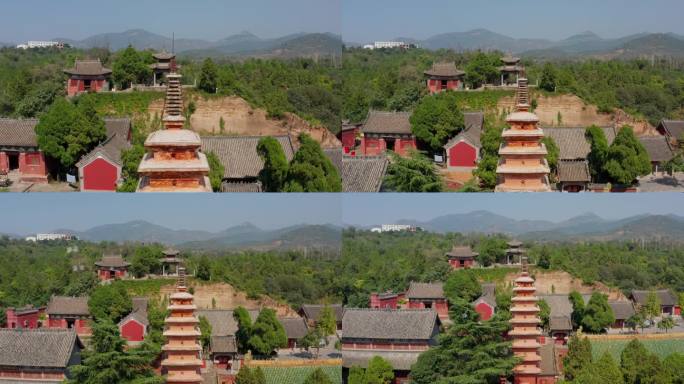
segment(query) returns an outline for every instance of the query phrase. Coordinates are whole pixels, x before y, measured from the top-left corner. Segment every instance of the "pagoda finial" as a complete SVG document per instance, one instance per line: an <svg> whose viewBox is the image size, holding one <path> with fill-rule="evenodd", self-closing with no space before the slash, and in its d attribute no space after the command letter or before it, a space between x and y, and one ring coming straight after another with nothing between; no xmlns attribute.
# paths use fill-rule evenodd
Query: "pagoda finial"
<svg viewBox="0 0 684 384"><path fill-rule="evenodd" d="M524 67L521 67L520 74L517 83L516 106L517 111L526 112L530 110L528 79L526 78L525 71Z"/></svg>
<svg viewBox="0 0 684 384"><path fill-rule="evenodd" d="M184 290L187 288L186 283L186 271L185 267L179 266L178 269L178 273L177 288L180 290Z"/></svg>

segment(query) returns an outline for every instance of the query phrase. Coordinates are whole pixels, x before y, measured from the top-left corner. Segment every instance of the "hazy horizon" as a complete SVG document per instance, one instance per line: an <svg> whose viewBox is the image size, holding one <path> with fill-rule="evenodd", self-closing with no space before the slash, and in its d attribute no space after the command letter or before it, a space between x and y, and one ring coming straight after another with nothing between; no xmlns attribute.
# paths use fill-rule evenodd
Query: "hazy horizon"
<svg viewBox="0 0 684 384"><path fill-rule="evenodd" d="M148 194L71 193L23 194L5 193L0 200L0 211L6 220L0 221L0 233L15 234L19 235L45 232L58 229L81 231L100 225L125 223L131 221L142 220L172 229L199 230L215 232L248 222L266 230L277 229L300 224L319 225L326 224L341 225L341 196L336 194Z"/></svg>
<svg viewBox="0 0 684 384"><path fill-rule="evenodd" d="M340 35L340 0L289 0L285 2L274 0L254 0L247 2L212 0L198 0L191 2L180 0L150 0L142 2L117 2L98 0L61 0L58 5L51 0L26 0L19 2L3 2L0 14L0 41L18 43L30 40L46 40L58 38L79 40L102 33L117 33L135 29L141 29L170 38L174 32L178 38L199 39L215 41L244 31L248 31L262 38L274 38L297 33L331 32Z"/></svg>
<svg viewBox="0 0 684 384"><path fill-rule="evenodd" d="M420 2L409 0L376 0L371 2L359 0L342 0L342 33L344 41L358 43L399 38L425 39L438 34L453 32L464 32L476 29L486 29L515 38L561 40L586 31L591 31L604 38L617 38L644 32L684 34L684 25L681 21L681 15L684 10L684 2L673 0L611 0L595 1L585 0L563 1L523 0L514 1L498 0L471 1L457 0L424 0Z"/></svg>
<svg viewBox="0 0 684 384"><path fill-rule="evenodd" d="M485 211L512 219L523 220L544 220L556 223L588 213L592 213L608 220L616 220L644 214L661 215L674 214L684 217L684 208L679 204L681 193L613 194L522 193L518 194L479 193L471 194L442 194L365 194L347 194L343 196L342 220L343 224L364 227L374 225L395 223L402 220L428 221L441 216L452 214L465 214L477 211Z"/></svg>

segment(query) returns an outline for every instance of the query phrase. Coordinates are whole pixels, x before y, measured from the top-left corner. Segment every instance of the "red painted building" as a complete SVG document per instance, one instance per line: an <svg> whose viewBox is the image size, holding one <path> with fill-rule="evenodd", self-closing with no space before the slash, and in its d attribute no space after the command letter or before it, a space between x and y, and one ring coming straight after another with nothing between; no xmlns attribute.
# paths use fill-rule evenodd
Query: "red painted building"
<svg viewBox="0 0 684 384"><path fill-rule="evenodd" d="M486 284L482 284L482 295L472 304L474 309L479 315L481 321L486 321L492 318L495 312L496 308L495 284L488 283Z"/></svg>
<svg viewBox="0 0 684 384"><path fill-rule="evenodd" d="M446 254L449 263L453 269L466 269L471 268L475 266L475 259L478 255L478 253L472 251L471 246L453 246L452 250Z"/></svg>
<svg viewBox="0 0 684 384"><path fill-rule="evenodd" d="M382 154L389 150L403 156L408 155L409 151L417 148L416 139L411 130L410 120L410 113L404 112L390 112L370 111L368 116L361 128L362 136L360 148L361 153L365 155L377 155Z"/></svg>
<svg viewBox="0 0 684 384"><path fill-rule="evenodd" d="M6 309L6 328L14 328L35 329L41 327L41 317L45 315L45 307L36 308L32 306L26 306L26 307L17 309L10 307Z"/></svg>
<svg viewBox="0 0 684 384"><path fill-rule="evenodd" d="M681 309L677 295L672 290L667 289L666 289L652 291L644 290L633 290L629 298L638 306L645 306L648 301L648 297L653 291L660 302L662 315L677 316L681 316Z"/></svg>
<svg viewBox="0 0 684 384"><path fill-rule="evenodd" d="M60 383L70 378L69 369L73 366L81 363L81 352L85 347L75 332L71 330L43 329L0 329L0 343L3 347L0 351L0 383Z"/></svg>
<svg viewBox="0 0 684 384"><path fill-rule="evenodd" d="M434 63L432 68L424 72L426 79L428 91L432 94L450 90L458 90L463 88L465 73L457 68L453 62L447 62L445 63Z"/></svg>
<svg viewBox="0 0 684 384"><path fill-rule="evenodd" d="M124 278L128 276L128 269L131 264L127 262L120 256L103 256L103 258L95 263L98 275L98 277L101 281L105 281Z"/></svg>
<svg viewBox="0 0 684 384"><path fill-rule="evenodd" d="M447 299L443 290L443 285L441 282L431 283L423 283L411 282L406 295L408 302L408 308L413 309L431 309L436 311L441 321L444 322L449 320L448 310L449 311Z"/></svg>
<svg viewBox="0 0 684 384"><path fill-rule="evenodd" d="M82 335L91 335L91 330L89 322L92 318L89 312L87 297L76 297L52 296L46 311L48 319L48 328L75 329L77 334Z"/></svg>
<svg viewBox="0 0 684 384"><path fill-rule="evenodd" d="M481 112L464 113L465 128L459 134L454 137L443 147L445 152L447 168L453 170L471 170L475 168L480 158L481 143L480 138L484 122L484 114Z"/></svg>
<svg viewBox="0 0 684 384"><path fill-rule="evenodd" d="M343 123L341 131L338 135L338 139L341 141L344 153L347 154L351 153L357 145L357 139L360 135L360 124L351 124L346 122Z"/></svg>
<svg viewBox="0 0 684 384"><path fill-rule="evenodd" d="M420 354L437 344L437 337L440 331L441 323L435 311L427 310L352 309L346 309L343 320L341 345L343 365L342 380L348 382L349 370L354 367L367 368L369 361L376 356L380 356L391 364L394 370L394 384L402 384L409 383L409 377L411 366L415 364Z"/></svg>
<svg viewBox="0 0 684 384"><path fill-rule="evenodd" d="M379 293L374 292L370 294L369 306L370 308L379 309L397 309L402 305L399 303L405 301L405 293L395 293L391 292Z"/></svg>
<svg viewBox="0 0 684 384"><path fill-rule="evenodd" d="M32 183L47 183L48 179L48 168L46 158L38 147L36 136L34 129L38 122L38 119L8 119L0 118L0 173L17 174L18 178L21 182Z"/></svg>
<svg viewBox="0 0 684 384"><path fill-rule="evenodd" d="M80 187L81 191L105 191L114 192L121 180L121 173L122 167L121 154L123 150L130 148L131 122L130 118L123 118L119 119L105 119L105 125L107 132L107 139L83 157L76 165L79 171Z"/></svg>
<svg viewBox="0 0 684 384"><path fill-rule="evenodd" d="M142 342L147 334L147 331L149 324L147 312L148 304L148 299L144 297L132 297L133 307L131 313L121 320L118 325L121 337L125 339L129 342Z"/></svg>
<svg viewBox="0 0 684 384"><path fill-rule="evenodd" d="M109 91L109 79L112 73L111 69L104 68L99 60L77 60L74 67L63 70L70 77L67 81L67 96L73 96L88 92L96 92Z"/></svg>

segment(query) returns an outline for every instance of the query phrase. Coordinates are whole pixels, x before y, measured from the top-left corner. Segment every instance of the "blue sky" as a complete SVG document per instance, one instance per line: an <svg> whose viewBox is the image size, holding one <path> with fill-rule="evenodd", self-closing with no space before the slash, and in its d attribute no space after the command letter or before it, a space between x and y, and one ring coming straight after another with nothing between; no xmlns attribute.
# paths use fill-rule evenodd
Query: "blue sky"
<svg viewBox="0 0 684 384"><path fill-rule="evenodd" d="M604 37L618 37L641 32L672 32L684 34L682 19L684 4L681 0L419 0L343 0L342 34L345 41L361 43L399 37L412 37L422 39L444 32L457 32L480 28L484 28L517 38L534 38L563 39L577 33L590 30Z"/></svg>
<svg viewBox="0 0 684 384"><path fill-rule="evenodd" d="M484 210L515 219L539 219L557 222L590 212L607 219L618 219L641 214L676 214L684 217L684 195L676 193L600 194L566 194L556 193L534 194L495 194L491 193L471 194L462 194L444 193L442 194L345 194L342 199L343 203L343 213L342 217L344 224L363 226L390 223L403 219L426 221L439 216L456 213L467 213L479 210Z"/></svg>
<svg viewBox="0 0 684 384"><path fill-rule="evenodd" d="M218 231L246 222L250 222L264 229L275 229L297 224L330 224L341 225L341 195L337 194L148 194L71 193L21 194L5 193L0 195L0 233L23 234L59 229L84 230L97 225L128 222L134 220L144 220L173 229L188 229Z"/></svg>
<svg viewBox="0 0 684 384"><path fill-rule="evenodd" d="M0 5L0 41L19 42L29 40L44 40L59 37L64 38L81 39L95 34L107 32L121 32L125 30L142 28L169 37L174 32L180 37L216 40L247 30L261 37L279 37L290 33L307 32L327 32L340 33L340 0L149 0L31 0L11 1L7 0Z"/></svg>

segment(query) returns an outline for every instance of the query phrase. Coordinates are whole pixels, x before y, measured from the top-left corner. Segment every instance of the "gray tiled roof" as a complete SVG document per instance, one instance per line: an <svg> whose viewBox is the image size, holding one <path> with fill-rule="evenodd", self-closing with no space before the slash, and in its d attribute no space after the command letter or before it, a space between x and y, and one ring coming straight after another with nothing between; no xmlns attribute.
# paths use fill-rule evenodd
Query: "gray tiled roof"
<svg viewBox="0 0 684 384"><path fill-rule="evenodd" d="M77 60L74 67L65 69L64 72L71 75L99 76L112 74L112 70L104 67L99 60Z"/></svg>
<svg viewBox="0 0 684 384"><path fill-rule="evenodd" d="M78 297L56 296L52 296L47 308L46 313L49 315L63 315L86 316L90 316L88 305L88 297Z"/></svg>
<svg viewBox="0 0 684 384"><path fill-rule="evenodd" d="M478 256L478 253L472 251L472 248L469 246L456 246L456 245L452 247L452 248L446 255L450 258L470 258Z"/></svg>
<svg viewBox="0 0 684 384"><path fill-rule="evenodd" d="M410 299L444 299L445 297L443 287L443 283L440 282L428 283L411 282L408 290L405 296Z"/></svg>
<svg viewBox="0 0 684 384"><path fill-rule="evenodd" d="M342 179L344 192L379 192L386 174L389 161L386 156L343 156L342 163L341 177Z"/></svg>
<svg viewBox="0 0 684 384"><path fill-rule="evenodd" d="M196 310L196 317L205 317L211 326L213 336L229 336L234 335L238 329L238 325L233 316L233 310Z"/></svg>
<svg viewBox="0 0 684 384"><path fill-rule="evenodd" d="M461 132L446 143L443 147L444 149L448 149L455 145L463 139L469 142L477 148L481 148L481 137L484 121L484 112L466 112L464 115L465 128Z"/></svg>
<svg viewBox="0 0 684 384"><path fill-rule="evenodd" d="M656 290L655 292L662 305L670 306L678 304L678 299L672 291L668 289L664 289L662 290ZM645 290L633 290L631 295L638 304L642 305L646 304L648 296L651 291Z"/></svg>
<svg viewBox="0 0 684 384"><path fill-rule="evenodd" d="M434 63L431 69L424 71L424 74L428 76L443 77L459 77L465 75L464 71L460 70L456 67L455 63L451 62L442 62L438 63Z"/></svg>
<svg viewBox="0 0 684 384"><path fill-rule="evenodd" d="M14 119L0 118L0 146L32 147L36 147L38 146L34 129L38 123L38 119Z"/></svg>
<svg viewBox="0 0 684 384"><path fill-rule="evenodd" d="M684 120L662 120L659 125L659 127L663 127L667 133L675 139L680 140L684 140Z"/></svg>
<svg viewBox="0 0 684 384"><path fill-rule="evenodd" d="M148 310L148 298L144 297L134 297L132 299L133 307L131 313L125 317L119 322L119 327L125 323L130 320L134 320L146 326L150 325L149 324L147 308Z"/></svg>
<svg viewBox="0 0 684 384"><path fill-rule="evenodd" d="M95 262L96 266L108 268L121 268L130 266L130 263L126 262L121 255L116 255L114 256L103 256L101 260Z"/></svg>
<svg viewBox="0 0 684 384"><path fill-rule="evenodd" d="M539 353L541 357L540 366L541 370L541 374L545 376L555 376L559 374L559 371L556 359L555 343L546 343L540 347Z"/></svg>
<svg viewBox="0 0 684 384"><path fill-rule="evenodd" d="M82 344L74 330L41 328L42 329L0 329L0 366L15 367L65 368L68 364L71 356L77 346L82 349Z"/></svg>
<svg viewBox="0 0 684 384"><path fill-rule="evenodd" d="M283 318L279 318L279 320L285 330L288 339L300 339L304 337L308 333L308 329L306 323L304 319L300 317L287 317Z"/></svg>
<svg viewBox="0 0 684 384"><path fill-rule="evenodd" d="M257 152L257 147L259 140L263 137L255 136L204 136L202 139L202 151L206 153L211 152L216 154L225 169L224 178L233 179L256 178L265 165ZM295 151L291 140L289 136L273 136L280 143L288 162L292 160Z"/></svg>
<svg viewBox="0 0 684 384"><path fill-rule="evenodd" d="M221 185L221 192L230 193L234 192L238 192L257 193L262 192L262 185L259 181L255 182L228 181L224 181Z"/></svg>
<svg viewBox="0 0 684 384"><path fill-rule="evenodd" d="M407 340L419 340L428 341L434 338L435 327L439 324L437 312L431 309L402 309L398 310L384 309L346 309L342 323L342 331L343 339Z"/></svg>
<svg viewBox="0 0 684 384"><path fill-rule="evenodd" d="M627 320L636 313L634 307L633 303L629 301L610 301L608 303L613 311L616 320Z"/></svg>
<svg viewBox="0 0 684 384"><path fill-rule="evenodd" d="M543 299L549 305L550 311L550 317L560 317L571 316L573 310L572 305L567 294L553 294L549 295L537 295L541 301Z"/></svg>
<svg viewBox="0 0 684 384"><path fill-rule="evenodd" d="M412 133L409 118L410 120L411 113L405 112L370 111L366 120L361 129L365 133L408 134Z"/></svg>
<svg viewBox="0 0 684 384"><path fill-rule="evenodd" d="M560 160L557 165L558 177L561 182L591 182L591 175L589 169L587 160Z"/></svg>
<svg viewBox="0 0 684 384"><path fill-rule="evenodd" d="M82 167L99 156L107 157L111 161L121 166L121 155L122 151L131 147L129 140L131 126L131 122L130 118L104 118L107 139L87 154L82 157L76 165Z"/></svg>
<svg viewBox="0 0 684 384"><path fill-rule="evenodd" d="M318 321L323 309L325 308L325 305L319 304L303 304L300 309L305 315L309 319L316 321ZM345 311L344 307L340 304L331 304L327 306L329 306L333 311L335 315L337 322L341 322Z"/></svg>
<svg viewBox="0 0 684 384"><path fill-rule="evenodd" d="M646 150L650 158L651 162L666 162L670 160L675 156L667 138L663 136L654 136L652 137L639 137L639 140Z"/></svg>
<svg viewBox="0 0 684 384"><path fill-rule="evenodd" d="M342 164L344 155L341 147L336 148L324 148L323 151L327 157L331 160L332 163L341 175Z"/></svg>
<svg viewBox="0 0 684 384"><path fill-rule="evenodd" d="M555 316L549 318L549 329L552 331L572 331L573 327L572 326L571 318L568 316Z"/></svg>
<svg viewBox="0 0 684 384"><path fill-rule="evenodd" d="M422 351L387 351L369 350L365 351L359 350L342 350L343 367L348 368L356 367L367 368L369 362L373 357L378 356L389 362L393 369L407 371L417 362L418 358Z"/></svg>
<svg viewBox="0 0 684 384"><path fill-rule="evenodd" d="M586 127L543 127L544 136L551 137L559 148L559 160L569 160L586 159L591 150L590 144L585 135ZM601 127L605 135L609 145L612 143L616 135L615 129L611 127Z"/></svg>
<svg viewBox="0 0 684 384"><path fill-rule="evenodd" d="M212 353L237 353L237 348L236 341L234 336L211 336L210 341L210 346Z"/></svg>

